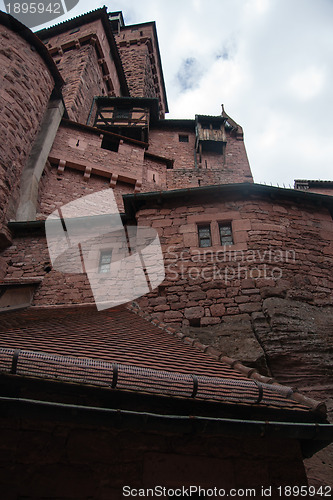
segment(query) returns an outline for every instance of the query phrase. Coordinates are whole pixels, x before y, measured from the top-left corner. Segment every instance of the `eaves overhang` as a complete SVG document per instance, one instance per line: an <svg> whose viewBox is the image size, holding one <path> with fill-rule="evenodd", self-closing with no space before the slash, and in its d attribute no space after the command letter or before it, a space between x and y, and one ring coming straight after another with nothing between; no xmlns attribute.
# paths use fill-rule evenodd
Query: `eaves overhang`
<svg viewBox="0 0 333 500"><path fill-rule="evenodd" d="M326 446L333 440L333 424L289 422L282 422L263 420L249 420L211 417L190 415L168 414L130 410L119 408L109 408L76 404L16 397L0 396L0 405L2 416L10 418L25 418L42 420L73 421L87 424L109 426L120 428L139 428L141 432L157 432L177 434L186 434L218 436L253 437L261 440L265 438L286 439L300 440L303 457L307 458Z"/></svg>
<svg viewBox="0 0 333 500"><path fill-rule="evenodd" d="M96 96L95 99L97 106L104 106L113 105L126 108L130 108L135 106L149 108L150 112L150 117L153 122L158 120L159 113L158 112L158 105L159 103L157 98L133 97L114 97Z"/></svg>
<svg viewBox="0 0 333 500"><path fill-rule="evenodd" d="M224 184L163 191L159 191L144 193L128 194L123 196L125 211L132 218L137 211L143 208L147 208L152 204L161 204L164 202L174 200L183 200L185 204L192 202L197 198L204 197L210 201L212 197L225 198L245 198L258 197L267 198L272 201L277 200L281 200L292 201L299 204L305 203L328 208L329 210L333 210L333 198L332 196L315 193L258 184L246 183L240 183L236 184Z"/></svg>
<svg viewBox="0 0 333 500"><path fill-rule="evenodd" d="M227 121L227 118L223 116L219 115L218 116L210 115L195 115L195 118L196 122L207 121L211 122L212 123L223 123Z"/></svg>
<svg viewBox="0 0 333 500"><path fill-rule="evenodd" d="M295 188L296 188L300 189L299 185L304 185L311 188L315 187L324 188L333 188L333 181L327 180L323 180L295 179L294 184L295 182Z"/></svg>
<svg viewBox="0 0 333 500"><path fill-rule="evenodd" d="M101 135L102 134L107 136L114 137L120 140L122 140L126 143L133 144L140 147L145 149L148 148L148 143L136 140L123 135L117 134L109 130L102 129L88 125L82 124L65 118L61 121L61 125L70 128L74 128L97 135Z"/></svg>

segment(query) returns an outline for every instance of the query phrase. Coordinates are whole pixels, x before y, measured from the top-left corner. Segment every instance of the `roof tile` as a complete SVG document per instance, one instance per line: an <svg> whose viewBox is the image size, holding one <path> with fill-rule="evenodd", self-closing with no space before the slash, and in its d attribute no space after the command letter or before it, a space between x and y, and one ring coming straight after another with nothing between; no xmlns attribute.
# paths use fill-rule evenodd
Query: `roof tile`
<svg viewBox="0 0 333 500"><path fill-rule="evenodd" d="M39 376L66 381L111 386L112 374L115 364L119 366L119 383L116 388L165 395L190 397L193 390L193 375L199 379L197 398L241 404L259 404L265 406L303 411L315 408L319 405L298 395L296 401L291 389L280 385L267 385L269 379L231 359L223 356L218 360L215 351L178 332L172 333L169 327L163 329L162 323L158 326L123 306L97 312L95 306L85 307L39 309L32 307L23 311L1 313L0 333L0 370L8 373L15 348L20 350L17 373L26 376ZM257 397L262 392L263 398Z"/></svg>

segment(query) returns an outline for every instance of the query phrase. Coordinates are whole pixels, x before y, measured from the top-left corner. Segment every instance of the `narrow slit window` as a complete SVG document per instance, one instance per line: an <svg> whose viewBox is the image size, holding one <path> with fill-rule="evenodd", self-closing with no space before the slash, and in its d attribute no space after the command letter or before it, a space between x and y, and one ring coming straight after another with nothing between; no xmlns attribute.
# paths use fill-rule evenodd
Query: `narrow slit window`
<svg viewBox="0 0 333 500"><path fill-rule="evenodd" d="M229 245L233 245L233 241L232 228L231 222L224 222L219 224L220 241L222 246Z"/></svg>
<svg viewBox="0 0 333 500"><path fill-rule="evenodd" d="M199 247L210 247L212 243L211 240L211 236L210 225L200 225L202 226L198 226L198 231Z"/></svg>
<svg viewBox="0 0 333 500"><path fill-rule="evenodd" d="M105 250L107 251L103 251L100 253L99 268L98 272L101 273L108 273L110 270L111 265L112 251L110 250Z"/></svg>

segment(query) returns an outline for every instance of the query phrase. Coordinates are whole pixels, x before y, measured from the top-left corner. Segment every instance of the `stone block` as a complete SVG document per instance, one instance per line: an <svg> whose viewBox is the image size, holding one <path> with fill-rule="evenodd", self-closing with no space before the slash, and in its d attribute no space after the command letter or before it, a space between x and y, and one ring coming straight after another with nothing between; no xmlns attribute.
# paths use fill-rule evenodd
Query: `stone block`
<svg viewBox="0 0 333 500"><path fill-rule="evenodd" d="M214 304L210 306L210 310L213 317L214 316L220 317L224 315L226 310L225 306L222 304Z"/></svg>
<svg viewBox="0 0 333 500"><path fill-rule="evenodd" d="M204 308L201 306L197 306L193 307L185 308L184 314L186 319L198 319L203 317L204 315Z"/></svg>

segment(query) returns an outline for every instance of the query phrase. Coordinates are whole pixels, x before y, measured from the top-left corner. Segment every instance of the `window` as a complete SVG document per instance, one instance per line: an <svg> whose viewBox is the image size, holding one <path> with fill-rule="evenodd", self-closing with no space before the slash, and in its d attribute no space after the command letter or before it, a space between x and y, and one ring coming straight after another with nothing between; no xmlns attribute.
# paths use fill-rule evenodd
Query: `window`
<svg viewBox="0 0 333 500"><path fill-rule="evenodd" d="M112 251L111 250L107 250L105 251L101 251L100 256L98 273L107 273L110 271L111 259L112 255Z"/></svg>
<svg viewBox="0 0 333 500"><path fill-rule="evenodd" d="M232 230L231 222L224 222L219 224L219 228L220 238L221 245L232 245L233 243Z"/></svg>
<svg viewBox="0 0 333 500"><path fill-rule="evenodd" d="M199 247L210 247L212 243L211 240L211 236L210 225L201 225L199 226L198 227L198 231Z"/></svg>
<svg viewBox="0 0 333 500"><path fill-rule="evenodd" d="M189 142L189 136L187 135L179 134L179 142Z"/></svg>
<svg viewBox="0 0 333 500"><path fill-rule="evenodd" d="M118 152L119 146L119 139L107 136L104 136L102 140L101 147L102 148L110 151L117 152Z"/></svg>
<svg viewBox="0 0 333 500"><path fill-rule="evenodd" d="M115 110L114 108L113 117L115 119L130 119L132 115L132 110L128 109L120 108L116 108Z"/></svg>

